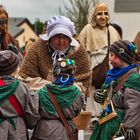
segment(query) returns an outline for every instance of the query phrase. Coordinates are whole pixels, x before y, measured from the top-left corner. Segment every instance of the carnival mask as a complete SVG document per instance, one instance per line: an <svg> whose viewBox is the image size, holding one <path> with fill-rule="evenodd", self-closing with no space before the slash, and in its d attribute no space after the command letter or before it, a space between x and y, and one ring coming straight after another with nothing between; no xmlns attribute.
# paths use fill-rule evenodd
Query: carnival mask
<svg viewBox="0 0 140 140"><path fill-rule="evenodd" d="M97 6L95 10L94 17L95 15L95 21L98 26L102 28L106 26L107 26L109 20L109 16L108 9L107 5L103 3L102 3L98 5Z"/></svg>

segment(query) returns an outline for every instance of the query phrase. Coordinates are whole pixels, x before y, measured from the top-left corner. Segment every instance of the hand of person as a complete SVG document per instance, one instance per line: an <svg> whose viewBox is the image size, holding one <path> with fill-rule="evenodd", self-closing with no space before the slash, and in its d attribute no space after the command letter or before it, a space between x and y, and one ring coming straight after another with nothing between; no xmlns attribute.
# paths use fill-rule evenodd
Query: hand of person
<svg viewBox="0 0 140 140"><path fill-rule="evenodd" d="M96 90L93 94L94 100L99 103L103 103L105 100L105 96L102 90L100 89Z"/></svg>
<svg viewBox="0 0 140 140"><path fill-rule="evenodd" d="M135 140L136 136L135 131L132 129L127 129L125 133L125 139L128 140Z"/></svg>

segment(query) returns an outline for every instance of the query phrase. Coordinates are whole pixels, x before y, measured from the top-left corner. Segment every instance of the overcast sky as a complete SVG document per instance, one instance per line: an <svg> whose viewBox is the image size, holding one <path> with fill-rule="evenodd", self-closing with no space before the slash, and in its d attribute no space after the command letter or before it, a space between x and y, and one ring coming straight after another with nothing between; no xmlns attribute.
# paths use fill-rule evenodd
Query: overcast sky
<svg viewBox="0 0 140 140"><path fill-rule="evenodd" d="M9 17L26 17L32 22L36 21L35 20L35 18L40 18L41 21L45 21L51 17L59 14L58 10L60 5L62 8L65 2L69 0L0 0L0 4L4 6L7 11L8 11Z"/></svg>

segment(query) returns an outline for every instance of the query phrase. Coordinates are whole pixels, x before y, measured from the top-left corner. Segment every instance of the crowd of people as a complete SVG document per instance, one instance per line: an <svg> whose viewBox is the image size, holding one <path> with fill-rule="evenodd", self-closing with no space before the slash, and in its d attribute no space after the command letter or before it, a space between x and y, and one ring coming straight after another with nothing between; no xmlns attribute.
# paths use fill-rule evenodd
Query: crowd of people
<svg viewBox="0 0 140 140"><path fill-rule="evenodd" d="M77 33L73 21L62 15L54 16L47 21L47 28L45 33L41 35L35 41L31 38L27 44L26 51L23 56L18 45L13 37L8 31L8 14L4 7L0 5L0 140L29 140L28 128L33 131L31 138L31 140L78 140L78 129L73 119L80 114L83 109L84 104L86 103L86 110L92 113L89 129L93 132L89 140L110 140L121 137L127 140L140 140L140 104L139 100L140 96L139 79L140 81L139 66L140 56L136 46L133 41L123 40L123 36L121 27L114 23L110 23L110 16L108 6L104 3L97 3L92 11L91 21L81 30L80 34L75 37ZM94 75L94 68L102 63L107 56L109 67L104 81L99 87L95 86L92 82L93 75L102 78L98 75Z"/></svg>

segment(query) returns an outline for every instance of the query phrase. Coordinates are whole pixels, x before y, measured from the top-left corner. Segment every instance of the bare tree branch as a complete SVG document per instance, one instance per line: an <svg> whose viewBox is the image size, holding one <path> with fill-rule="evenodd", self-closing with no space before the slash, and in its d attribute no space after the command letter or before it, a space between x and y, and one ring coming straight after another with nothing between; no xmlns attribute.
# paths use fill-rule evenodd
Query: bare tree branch
<svg viewBox="0 0 140 140"><path fill-rule="evenodd" d="M95 3L99 0L69 0L70 4L71 5L68 5L64 3L64 6L65 12L62 12L62 10L60 6L59 9L59 13L68 17L74 22L76 27L77 33L81 33L80 32L83 28L88 22L89 9L91 4L91 2L93 6L94 4Z"/></svg>

